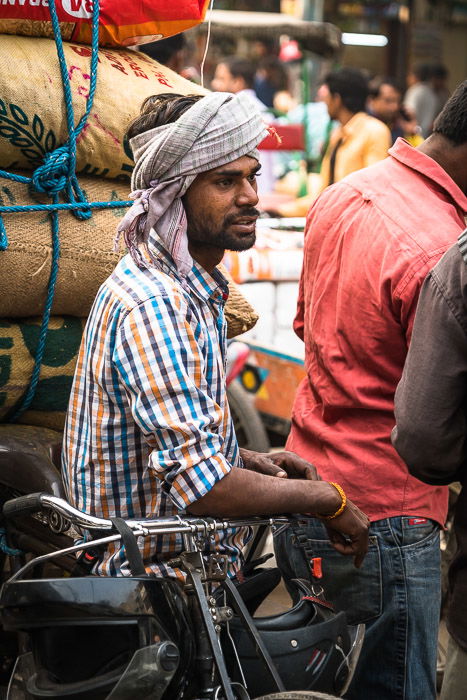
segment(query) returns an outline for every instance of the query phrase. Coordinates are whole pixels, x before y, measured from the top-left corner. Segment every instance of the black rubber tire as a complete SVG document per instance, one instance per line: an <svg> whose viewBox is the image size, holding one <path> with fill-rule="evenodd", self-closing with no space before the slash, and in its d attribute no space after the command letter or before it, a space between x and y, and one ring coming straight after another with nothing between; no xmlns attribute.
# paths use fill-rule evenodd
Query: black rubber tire
<svg viewBox="0 0 467 700"><path fill-rule="evenodd" d="M290 691L286 692L282 692L265 695L255 699L256 700L334 700L338 696L333 696L323 693L311 691Z"/></svg>
<svg viewBox="0 0 467 700"><path fill-rule="evenodd" d="M241 447L259 452L269 452L270 445L266 430L263 424L259 413L255 407L253 401L253 397L242 387L238 381L233 381L229 386L227 390L228 401L239 445Z"/></svg>

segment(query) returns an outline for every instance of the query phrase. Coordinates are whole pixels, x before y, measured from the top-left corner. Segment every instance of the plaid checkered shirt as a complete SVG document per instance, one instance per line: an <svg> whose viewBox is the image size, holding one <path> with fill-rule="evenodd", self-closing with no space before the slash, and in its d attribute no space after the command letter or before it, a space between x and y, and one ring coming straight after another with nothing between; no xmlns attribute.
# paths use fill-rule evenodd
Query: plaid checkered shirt
<svg viewBox="0 0 467 700"><path fill-rule="evenodd" d="M224 308L229 289L224 277L216 269L211 276L195 262L183 288L174 262L155 237L150 236L151 251L157 255L157 266L139 270L129 255L125 256L98 292L87 323L80 350L70 399L64 436L63 471L70 502L84 512L101 517L139 518L183 514L189 505L202 497L234 467L243 467L227 401L225 381L226 335ZM147 571L165 576L183 577L182 573L167 562L183 549L180 534L138 539ZM94 571L101 575L131 575L123 546L112 543ZM234 571L238 566L246 531L230 529L216 535L217 550L228 555Z"/></svg>

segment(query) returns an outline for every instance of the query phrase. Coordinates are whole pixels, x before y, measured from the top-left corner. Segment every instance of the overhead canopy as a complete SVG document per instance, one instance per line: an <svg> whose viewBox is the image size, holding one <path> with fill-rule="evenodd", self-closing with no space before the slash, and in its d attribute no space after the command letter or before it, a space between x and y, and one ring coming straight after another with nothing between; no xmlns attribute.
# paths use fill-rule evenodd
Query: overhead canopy
<svg viewBox="0 0 467 700"><path fill-rule="evenodd" d="M301 20L292 16L279 13L214 10L208 12L204 23L198 26L197 31L207 33L209 18L211 18L211 30L215 36L227 36L236 38L240 37L259 40L273 37L278 38L282 35L287 35L292 39L296 39L302 48L328 58L333 56L341 49L341 32L336 26L330 23Z"/></svg>

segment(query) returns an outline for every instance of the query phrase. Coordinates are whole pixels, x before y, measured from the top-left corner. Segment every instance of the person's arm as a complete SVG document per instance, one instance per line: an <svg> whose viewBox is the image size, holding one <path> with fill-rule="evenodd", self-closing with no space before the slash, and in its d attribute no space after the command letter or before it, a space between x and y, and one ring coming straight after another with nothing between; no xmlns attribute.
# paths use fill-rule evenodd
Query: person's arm
<svg viewBox="0 0 467 700"><path fill-rule="evenodd" d="M152 450L149 462L148 479L157 478L178 509L195 514L228 517L273 514L291 512L327 515L335 513L342 501L335 488L326 482L296 479L283 479L231 466L222 452L223 437L220 429L224 414L213 397L203 371L203 360L198 351L193 329L186 319L187 311L181 300L179 309L174 309L172 302L162 297L144 302L128 314L120 325L113 360L128 398L133 418ZM349 538L335 543L337 551L355 555L357 565L362 561L368 547L368 518L349 502L341 516L331 520L335 530Z"/></svg>
<svg viewBox="0 0 467 700"><path fill-rule="evenodd" d="M226 516L236 517L256 515L271 515L281 513L301 513L323 518L335 513L341 505L341 497L333 485L328 482L296 479L283 479L258 473L244 469L232 469L230 473L215 484L205 496L189 505L188 511L195 515ZM333 547L342 554L353 555L355 566L360 567L368 548L368 537L369 519L348 499L347 503L341 515L330 520L325 520Z"/></svg>
<svg viewBox="0 0 467 700"><path fill-rule="evenodd" d="M467 390L467 340L466 333L456 317L455 307L445 297L443 288L438 285L434 276L430 275L425 282L420 296L408 354L402 378L395 395L395 408L396 426L393 431L392 440L395 448L407 464L412 475L430 484L447 484L459 478L467 463L467 431L466 412Z"/></svg>

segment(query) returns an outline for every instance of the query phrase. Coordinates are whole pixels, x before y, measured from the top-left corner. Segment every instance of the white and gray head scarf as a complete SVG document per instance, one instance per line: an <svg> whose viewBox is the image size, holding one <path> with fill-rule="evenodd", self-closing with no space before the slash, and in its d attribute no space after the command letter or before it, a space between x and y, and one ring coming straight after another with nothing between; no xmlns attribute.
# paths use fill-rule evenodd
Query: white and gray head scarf
<svg viewBox="0 0 467 700"><path fill-rule="evenodd" d="M152 259L151 252L146 249L150 232L153 228L173 259L182 278L191 270L193 262L188 250L187 225L186 215L181 199L198 174L219 167L245 155L258 158L256 147L268 134L268 128L261 115L244 97L219 92L209 94L194 104L176 122L151 129L132 138L130 142L135 161L131 183L133 192L129 195L135 202L119 223L117 239L123 234L126 245L136 264L140 267L147 267L148 263L141 249L142 243Z"/></svg>

